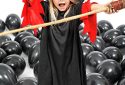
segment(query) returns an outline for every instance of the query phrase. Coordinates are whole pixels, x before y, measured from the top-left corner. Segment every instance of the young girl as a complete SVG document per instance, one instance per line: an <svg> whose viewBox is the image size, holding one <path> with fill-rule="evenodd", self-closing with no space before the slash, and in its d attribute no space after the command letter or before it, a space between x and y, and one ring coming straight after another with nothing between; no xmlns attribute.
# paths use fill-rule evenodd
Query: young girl
<svg viewBox="0 0 125 85"><path fill-rule="evenodd" d="M41 47L40 46L41 55L39 59L40 62L39 67L39 74L38 79L39 85L86 85L86 74L85 59L82 54L81 44L80 43L79 32L78 28L80 24L81 23L79 19L59 24L50 26L42 30ZM49 2L46 2L42 3L45 13L44 20L45 22L58 20L63 18L72 16L80 14L81 4L82 6L83 1L71 0L49 0ZM94 10L96 6L101 6L103 5L98 5L94 6L94 4L92 8Z"/></svg>
<svg viewBox="0 0 125 85"><path fill-rule="evenodd" d="M72 20L72 21L54 25L48 26L50 27L45 27L45 29L42 29L41 36L41 45L40 49L41 55L39 58L39 69L38 73L39 73L38 77L38 81L39 85L86 85L86 75L85 58L82 53L81 45L79 36L79 32L78 28L81 22L80 19L75 19L77 20ZM41 4L43 6L45 14L41 16L44 18L44 22L49 22L54 21L68 17L80 14L81 13L81 9L83 2L82 0L51 0L47 1L42 1ZM109 5L111 4L104 5L96 4L92 4L91 6L91 10L94 10L104 6L104 7L108 7L108 10L105 11L108 13L112 13L116 11L117 10L113 8Z"/></svg>

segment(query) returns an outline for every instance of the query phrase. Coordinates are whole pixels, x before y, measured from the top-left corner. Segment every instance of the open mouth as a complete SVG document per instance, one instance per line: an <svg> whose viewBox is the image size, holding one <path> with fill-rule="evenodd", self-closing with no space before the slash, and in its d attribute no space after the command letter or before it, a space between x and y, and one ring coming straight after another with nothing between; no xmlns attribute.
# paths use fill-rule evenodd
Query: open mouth
<svg viewBox="0 0 125 85"><path fill-rule="evenodd" d="M65 6L65 2L60 2L59 5L61 7Z"/></svg>

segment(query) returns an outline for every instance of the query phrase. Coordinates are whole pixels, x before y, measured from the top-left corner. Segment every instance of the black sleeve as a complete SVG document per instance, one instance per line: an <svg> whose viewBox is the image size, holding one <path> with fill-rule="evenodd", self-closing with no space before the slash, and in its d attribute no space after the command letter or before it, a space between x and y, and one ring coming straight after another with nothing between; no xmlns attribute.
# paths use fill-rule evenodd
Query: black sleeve
<svg viewBox="0 0 125 85"><path fill-rule="evenodd" d="M77 15L81 14L81 11L82 5L84 1L85 0L79 0L79 2L78 3L74 5L75 14ZM78 18L78 23L82 24L81 23L83 22L79 19Z"/></svg>
<svg viewBox="0 0 125 85"><path fill-rule="evenodd" d="M49 2L45 1L42 1L41 4L43 6L44 12L46 14L40 16L42 16L44 20L44 22L48 22L49 20Z"/></svg>
<svg viewBox="0 0 125 85"><path fill-rule="evenodd" d="M74 7L77 15L80 14L81 14L81 8L84 1L85 0L79 0L79 2L74 6L76 7Z"/></svg>

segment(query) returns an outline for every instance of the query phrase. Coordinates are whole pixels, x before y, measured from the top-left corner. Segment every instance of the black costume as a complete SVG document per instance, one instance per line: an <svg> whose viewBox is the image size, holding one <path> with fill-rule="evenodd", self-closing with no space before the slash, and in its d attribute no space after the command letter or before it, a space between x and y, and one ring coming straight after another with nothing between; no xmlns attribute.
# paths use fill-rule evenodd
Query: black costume
<svg viewBox="0 0 125 85"><path fill-rule="evenodd" d="M79 35L78 25L81 23L79 19L68 22L59 24L48 27L42 30L41 36L41 45L40 49L41 55L39 59L40 63L39 64L39 70L38 79L39 85L86 85L86 77L85 64L85 60L83 56L82 51ZM73 5L67 17L76 15L80 13L80 11L82 3L78 3L77 5ZM45 19L45 23L49 21L48 17L49 13L48 2L47 2L42 3L42 4L44 8L45 14L43 18ZM59 12L58 19L59 19L63 18L64 14Z"/></svg>

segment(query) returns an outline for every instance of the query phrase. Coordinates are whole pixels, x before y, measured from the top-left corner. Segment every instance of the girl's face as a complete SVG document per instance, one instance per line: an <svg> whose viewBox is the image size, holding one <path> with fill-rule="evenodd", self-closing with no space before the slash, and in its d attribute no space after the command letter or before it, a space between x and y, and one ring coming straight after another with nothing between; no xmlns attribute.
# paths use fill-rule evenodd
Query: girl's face
<svg viewBox="0 0 125 85"><path fill-rule="evenodd" d="M53 3L58 10L61 11L65 11L69 8L70 4L70 0L53 0Z"/></svg>

